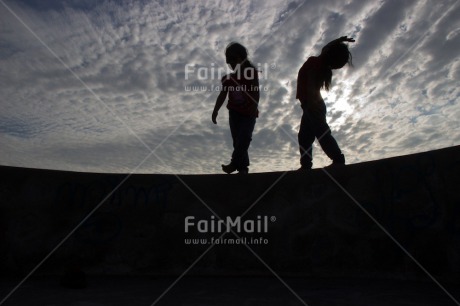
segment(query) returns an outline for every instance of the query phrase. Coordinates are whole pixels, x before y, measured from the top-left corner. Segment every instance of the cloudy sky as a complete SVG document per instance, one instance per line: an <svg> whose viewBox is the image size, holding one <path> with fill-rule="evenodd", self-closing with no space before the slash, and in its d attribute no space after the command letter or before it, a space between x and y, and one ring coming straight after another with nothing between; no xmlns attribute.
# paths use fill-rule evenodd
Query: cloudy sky
<svg viewBox="0 0 460 306"><path fill-rule="evenodd" d="M248 48L252 62L261 66L261 86L260 117L257 122L250 150L252 172L293 170L299 168L297 140L301 109L295 95L297 71L309 55L317 55L325 43L344 34L357 40L350 46L355 67L334 72L332 91L322 93L328 107L328 120L349 164L460 145L459 117L460 41L460 1L400 1L328 0L288 1L59 1L0 0L0 164L4 165L94 172L191 173L221 173L220 164L230 162L231 146L227 109L221 108L216 126L210 120L217 93L213 90L219 83L218 73L226 69L224 50L229 41L239 41ZM317 146L314 155L314 167L323 167L331 162Z"/></svg>

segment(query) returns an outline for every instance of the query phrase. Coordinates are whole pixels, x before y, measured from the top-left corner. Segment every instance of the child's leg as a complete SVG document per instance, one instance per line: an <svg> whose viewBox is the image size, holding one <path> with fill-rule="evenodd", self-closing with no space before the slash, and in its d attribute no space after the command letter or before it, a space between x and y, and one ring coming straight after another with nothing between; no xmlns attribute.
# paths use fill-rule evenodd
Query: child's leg
<svg viewBox="0 0 460 306"><path fill-rule="evenodd" d="M233 146L234 150L237 145L237 138L239 131L239 126L237 121L238 119L232 110L229 113L229 123L232 139ZM237 170L236 164L236 160L235 162L232 153L232 159L230 163L231 164L226 165L222 164L222 170L228 174L229 174Z"/></svg>
<svg viewBox="0 0 460 306"><path fill-rule="evenodd" d="M239 127L237 115L235 112L230 110L229 113L229 120L230 130L232 138L233 149L235 149L236 145L237 137L239 133Z"/></svg>
<svg viewBox="0 0 460 306"><path fill-rule="evenodd" d="M315 137L314 131L312 125L312 121L308 112L306 108L302 107L303 109L303 113L299 130L298 136L299 148L301 157L300 158L301 167L307 169L311 169L312 165L312 147Z"/></svg>
<svg viewBox="0 0 460 306"><path fill-rule="evenodd" d="M232 156L232 164L234 164L239 171L247 169L250 163L249 158L248 150L252 139L252 135L254 128L256 120L255 118L246 117L232 111L233 124L234 124L233 130L235 133L234 138L234 150Z"/></svg>
<svg viewBox="0 0 460 306"><path fill-rule="evenodd" d="M324 104L324 112L315 112L313 118L314 116L315 135L319 142L323 150L326 154L334 163L341 164L345 164L345 158L340 149L334 137L332 136L330 128L326 120L326 107Z"/></svg>

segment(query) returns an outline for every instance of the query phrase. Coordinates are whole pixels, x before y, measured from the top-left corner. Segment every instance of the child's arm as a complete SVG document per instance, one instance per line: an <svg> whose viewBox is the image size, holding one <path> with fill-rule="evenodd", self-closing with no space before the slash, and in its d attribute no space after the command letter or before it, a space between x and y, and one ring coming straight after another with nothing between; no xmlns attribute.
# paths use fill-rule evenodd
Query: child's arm
<svg viewBox="0 0 460 306"><path fill-rule="evenodd" d="M216 117L217 119L219 109L221 108L225 101L228 93L226 90L222 89L218 96L216 100L215 106L212 115L212 122L215 124L217 124Z"/></svg>
<svg viewBox="0 0 460 306"><path fill-rule="evenodd" d="M249 103L249 110L251 114L256 115L258 110L258 105L260 97L260 93L259 90L260 90L258 78L255 78L250 86L251 86L250 91L244 91L246 99Z"/></svg>
<svg viewBox="0 0 460 306"><path fill-rule="evenodd" d="M337 44L343 42L355 42L355 40L346 36L342 36L342 37L336 39L330 42L323 47L322 52L323 53L329 47L335 44Z"/></svg>

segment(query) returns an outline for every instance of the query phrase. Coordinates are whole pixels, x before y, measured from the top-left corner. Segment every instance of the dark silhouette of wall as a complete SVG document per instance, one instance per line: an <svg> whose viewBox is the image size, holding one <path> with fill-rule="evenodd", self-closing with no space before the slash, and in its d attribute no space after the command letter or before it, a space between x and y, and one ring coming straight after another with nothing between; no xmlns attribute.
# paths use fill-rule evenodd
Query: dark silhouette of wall
<svg viewBox="0 0 460 306"><path fill-rule="evenodd" d="M242 238L258 240L259 244L248 246L269 266L280 275L426 278L419 268L357 204L355 200L365 209L411 254L434 276L455 280L460 270L460 146L440 150L346 166L342 168L328 170L329 175L320 168L307 173L293 172L260 173L247 175L140 175L109 174L81 173L8 167L0 167L0 257L0 274L23 275L31 270L99 204L103 203L36 272L41 274L60 273L69 267L78 267L90 274L117 274L128 275L149 274L162 275L181 274L211 245L193 244L219 237L218 233L200 233L195 225L186 234L184 224L186 216L194 216L193 221L212 220L210 208L223 218L239 216L255 203L243 220L266 221L267 233L239 233ZM246 247L235 240L233 245L215 244L188 274L203 275L272 275L266 266ZM231 233L222 238L237 239Z"/></svg>

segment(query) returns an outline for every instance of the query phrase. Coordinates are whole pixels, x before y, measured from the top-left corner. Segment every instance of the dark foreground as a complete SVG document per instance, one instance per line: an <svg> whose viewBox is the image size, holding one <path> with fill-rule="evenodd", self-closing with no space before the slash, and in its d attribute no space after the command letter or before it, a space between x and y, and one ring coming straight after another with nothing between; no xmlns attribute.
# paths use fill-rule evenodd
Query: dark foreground
<svg viewBox="0 0 460 306"><path fill-rule="evenodd" d="M387 280L349 279L322 279L284 278L283 282L275 277L217 277L187 277L180 280L164 294L176 279L172 278L132 277L94 277L89 279L87 289L67 289L60 286L58 277L47 277L28 279L3 305L65 305L75 306L124 305L181 305L188 306L227 305L281 305L285 306L296 305L322 306L341 305L371 305L375 306L392 305L459 305L433 282L418 282ZM1 300L20 282L1 280L0 285ZM460 286L456 284L445 284L445 288L458 300L460 296Z"/></svg>

